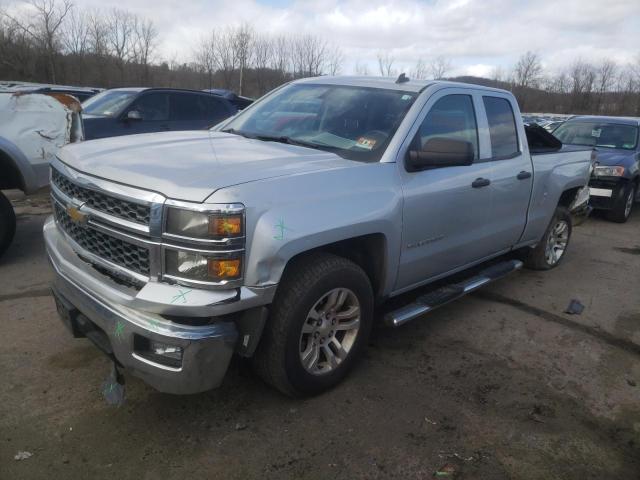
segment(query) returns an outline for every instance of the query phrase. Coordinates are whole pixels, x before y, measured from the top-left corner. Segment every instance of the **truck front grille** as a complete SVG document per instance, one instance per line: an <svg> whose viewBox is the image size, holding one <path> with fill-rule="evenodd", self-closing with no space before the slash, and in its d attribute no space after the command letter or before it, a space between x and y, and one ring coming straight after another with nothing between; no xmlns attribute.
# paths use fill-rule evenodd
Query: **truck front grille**
<svg viewBox="0 0 640 480"><path fill-rule="evenodd" d="M52 181L56 187L68 196L85 203L93 209L130 221L145 225L149 225L150 217L150 210L149 206L127 201L86 188L77 185L61 174L56 169L52 168Z"/></svg>
<svg viewBox="0 0 640 480"><path fill-rule="evenodd" d="M73 222L65 210L58 203L54 201L54 214L59 226L77 243L88 252L134 272L144 275L149 277L150 269L149 250L98 231L88 226L82 226Z"/></svg>

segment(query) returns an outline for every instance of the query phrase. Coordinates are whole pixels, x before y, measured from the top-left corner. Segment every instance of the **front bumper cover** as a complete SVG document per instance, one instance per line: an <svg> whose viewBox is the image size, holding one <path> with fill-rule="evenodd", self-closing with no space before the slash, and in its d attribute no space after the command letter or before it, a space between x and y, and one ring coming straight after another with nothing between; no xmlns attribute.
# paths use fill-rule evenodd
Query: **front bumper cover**
<svg viewBox="0 0 640 480"><path fill-rule="evenodd" d="M53 288L58 297L75 308L106 334L114 357L127 371L140 378L154 388L162 392L177 394L191 394L213 389L221 383L238 340L238 329L233 321L218 320L203 326L184 325L168 320L164 315L153 311L161 309L162 303L150 304L148 299L137 300L130 289L118 288L75 254L53 220L49 218L44 227L45 243L50 262L55 272ZM202 315L204 309L213 316L225 314L231 311L243 311L254 306L258 302L254 293L243 300L242 293L227 297L220 291L222 300L217 304L202 305L199 301L195 306L184 305L181 309L172 304L165 314ZM155 342L159 342L183 348L182 360L179 367L164 365L145 358L136 351L135 344L136 336ZM260 303L269 303L270 294L260 296ZM137 308L141 305L153 307L148 310Z"/></svg>

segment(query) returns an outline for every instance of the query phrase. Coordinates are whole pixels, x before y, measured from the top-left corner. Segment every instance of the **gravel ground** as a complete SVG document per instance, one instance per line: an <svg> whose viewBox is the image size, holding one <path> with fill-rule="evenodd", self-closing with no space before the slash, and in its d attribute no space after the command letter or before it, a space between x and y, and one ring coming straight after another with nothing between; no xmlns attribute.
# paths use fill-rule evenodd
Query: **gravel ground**
<svg viewBox="0 0 640 480"><path fill-rule="evenodd" d="M47 286L51 277L40 232L45 218L46 201L14 198L21 206L16 242L0 262L0 323L4 328L0 353L3 383L0 393L0 479L67 478L170 479L174 478L275 479L434 478L491 479L640 479L640 298L637 293L640 268L640 207L627 225L612 224L597 216L576 228L565 262L552 272L522 271L398 329L376 328L365 358L342 385L327 394L305 400L288 399L261 383L241 360L234 361L221 389L185 398L158 393L133 377L127 377L127 401L120 409L106 405L99 390L109 371L109 362L85 339L73 339L58 320ZM580 316L562 313L574 297L587 307ZM33 455L22 460L13 459L21 450Z"/></svg>

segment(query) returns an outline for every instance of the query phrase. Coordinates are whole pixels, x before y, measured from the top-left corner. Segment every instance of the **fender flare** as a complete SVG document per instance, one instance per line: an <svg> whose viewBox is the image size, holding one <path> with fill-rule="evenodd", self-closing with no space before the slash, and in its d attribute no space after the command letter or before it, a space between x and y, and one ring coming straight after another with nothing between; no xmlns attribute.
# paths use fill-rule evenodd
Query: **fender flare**
<svg viewBox="0 0 640 480"><path fill-rule="evenodd" d="M27 158L21 150L12 142L4 137L0 137L0 154L3 154L16 169L20 177L20 185L17 187L22 190L27 194L34 193L37 189L35 173L32 166Z"/></svg>

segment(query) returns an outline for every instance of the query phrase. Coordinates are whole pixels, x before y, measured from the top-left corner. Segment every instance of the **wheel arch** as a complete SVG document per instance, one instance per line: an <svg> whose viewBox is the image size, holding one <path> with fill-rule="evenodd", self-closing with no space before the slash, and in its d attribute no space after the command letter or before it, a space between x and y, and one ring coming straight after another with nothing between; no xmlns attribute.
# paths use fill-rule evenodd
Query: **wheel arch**
<svg viewBox="0 0 640 480"><path fill-rule="evenodd" d="M34 179L35 175L31 166L28 160L18 147L10 141L0 136L0 189L7 189L16 188L28 193L32 193L36 187Z"/></svg>
<svg viewBox="0 0 640 480"><path fill-rule="evenodd" d="M388 275L387 267L388 263L387 240L383 233L372 233L348 238L317 246L298 253L288 260L283 271L283 276L292 264L305 257L318 252L326 252L349 260L361 267L369 279L376 299L381 299L384 295L385 287Z"/></svg>

